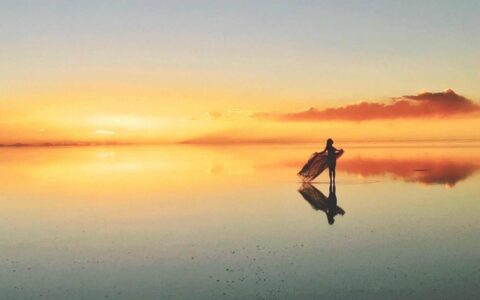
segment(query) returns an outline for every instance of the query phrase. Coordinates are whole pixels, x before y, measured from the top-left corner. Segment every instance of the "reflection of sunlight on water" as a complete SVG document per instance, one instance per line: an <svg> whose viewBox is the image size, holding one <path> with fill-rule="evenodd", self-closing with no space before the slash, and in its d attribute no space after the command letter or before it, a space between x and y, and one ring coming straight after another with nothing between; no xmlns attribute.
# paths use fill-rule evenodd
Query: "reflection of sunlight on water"
<svg viewBox="0 0 480 300"><path fill-rule="evenodd" d="M19 189L21 185L40 184L45 188L50 186L58 192L76 186L75 190L87 189L92 182L101 182L105 190L115 191L119 182L129 182L122 189L148 190L153 189L172 189L184 182L189 182L192 188L219 188L234 184L250 185L273 184L277 182L298 182L296 174L313 150L299 147L232 147L226 150L218 147L169 146L171 147L140 147L90 148L86 147L72 148L11 148L1 149L0 164L0 186L5 189L9 187ZM391 148L381 149L371 149L356 148L347 150L345 156L339 160L337 168L337 179L344 182L353 181L358 183L382 180L401 180L407 182L417 182L428 185L437 184L450 188L474 174L478 170L479 153L476 148L458 149L447 148L426 153L425 149L403 148L397 151ZM325 171L315 180L321 182L329 179Z"/></svg>
<svg viewBox="0 0 480 300"><path fill-rule="evenodd" d="M101 151L103 152L98 152L96 153L96 157L100 159L114 159L116 157L116 153L112 151Z"/></svg>
<svg viewBox="0 0 480 300"><path fill-rule="evenodd" d="M207 174L208 173L215 175L219 175L223 173L224 169L222 165L215 164L217 165L212 164L207 170Z"/></svg>
<svg viewBox="0 0 480 300"><path fill-rule="evenodd" d="M0 227L3 233L0 275L3 285L14 295L41 290L52 298L93 299L116 295L123 299L137 299L152 287L162 287L151 291L152 299L190 298L194 286L207 299L223 298L221 292L239 292L245 299L258 298L255 293L271 289L279 292L268 296L287 295L291 298L313 299L312 294L298 295L307 289L323 295L326 290L349 299L349 292L343 289L345 281L352 290L377 291L379 285L385 290L409 291L412 286L425 291L419 298L430 298L432 290L444 285L450 291L450 285L475 287L475 280L463 280L477 273L479 216L478 203L479 173L455 171L452 177L445 177L438 163L448 157L450 162L446 169L477 170L469 168L480 156L476 149L438 152L425 157L424 149L380 150L348 149L347 156L339 161L335 195L338 199L336 206L327 207L328 174L321 174L312 188L299 195L297 171L313 150L304 148L260 147L217 148L181 146L177 147L155 147L73 148L0 149ZM415 172L418 162L434 171ZM45 285L55 286L57 294L48 294ZM85 296L85 286L94 286L96 290ZM457 184L433 184L446 179ZM372 161L377 164L371 170L365 169ZM334 226L329 225L332 215L337 218ZM17 299L35 298L36 294L29 295ZM355 162L358 156L367 164ZM23 290L17 289L20 278ZM173 297L183 292L186 297Z"/></svg>
<svg viewBox="0 0 480 300"><path fill-rule="evenodd" d="M94 172L97 173L101 173L124 172L140 172L145 168L141 163L129 162L113 162L111 163L98 163L79 166L78 169L82 171L86 171L90 173Z"/></svg>

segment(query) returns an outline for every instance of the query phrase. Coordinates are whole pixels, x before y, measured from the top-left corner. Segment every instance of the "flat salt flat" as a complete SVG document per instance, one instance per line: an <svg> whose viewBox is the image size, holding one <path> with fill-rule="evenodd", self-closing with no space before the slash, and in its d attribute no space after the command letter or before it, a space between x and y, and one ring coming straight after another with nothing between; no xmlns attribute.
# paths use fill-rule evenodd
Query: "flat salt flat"
<svg viewBox="0 0 480 300"><path fill-rule="evenodd" d="M431 299L448 298L476 299L480 291L480 152L478 147L375 147L371 143L367 147L342 145L347 151L337 165L336 198L345 215L336 215L334 225L329 225L325 212L313 209L297 190L302 186L295 174L315 149L311 146L285 147L277 146L209 147L185 146L126 147L0 148L0 292L2 299L303 299L323 298L344 299ZM328 198L328 174L324 172L312 185ZM417 173L414 168L430 170Z"/></svg>

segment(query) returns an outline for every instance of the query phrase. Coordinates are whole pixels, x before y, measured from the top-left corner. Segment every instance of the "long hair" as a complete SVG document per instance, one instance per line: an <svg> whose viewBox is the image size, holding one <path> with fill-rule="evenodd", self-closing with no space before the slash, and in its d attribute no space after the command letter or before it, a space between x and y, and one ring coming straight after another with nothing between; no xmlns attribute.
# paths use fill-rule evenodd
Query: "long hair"
<svg viewBox="0 0 480 300"><path fill-rule="evenodd" d="M326 142L326 147L327 149L332 147L334 143L333 139L329 138L328 138Z"/></svg>

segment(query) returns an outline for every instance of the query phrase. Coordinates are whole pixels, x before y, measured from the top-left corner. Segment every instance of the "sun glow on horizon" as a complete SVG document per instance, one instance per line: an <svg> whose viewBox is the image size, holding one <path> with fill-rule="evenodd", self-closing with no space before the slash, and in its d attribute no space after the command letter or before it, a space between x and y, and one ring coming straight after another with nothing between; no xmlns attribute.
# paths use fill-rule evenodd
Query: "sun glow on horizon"
<svg viewBox="0 0 480 300"><path fill-rule="evenodd" d="M207 1L209 5L199 5L195 0L182 5L175 1L154 1L145 6L134 1L86 1L50 6L35 2L1 1L0 13L5 30L0 30L2 45L0 84L0 144L33 143L176 143L294 143L322 140L326 135L341 139L385 140L436 139L480 139L479 104L480 96L478 55L480 51L478 5L473 1L432 5L429 1L406 5L394 2L371 3L369 10L355 1L340 3L336 1L317 2L238 2ZM402 18L393 17L392 12L398 13Z"/></svg>

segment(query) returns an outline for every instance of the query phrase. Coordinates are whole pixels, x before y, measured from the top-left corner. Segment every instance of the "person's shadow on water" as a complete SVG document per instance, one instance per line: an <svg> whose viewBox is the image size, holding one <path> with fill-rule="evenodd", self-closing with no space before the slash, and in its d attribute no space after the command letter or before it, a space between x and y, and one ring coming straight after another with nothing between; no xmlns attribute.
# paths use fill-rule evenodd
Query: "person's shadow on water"
<svg viewBox="0 0 480 300"><path fill-rule="evenodd" d="M329 225L333 225L335 221L335 216L339 214L343 216L345 212L342 208L337 205L336 188L335 184L330 185L328 198L319 190L316 187L309 183L303 183L301 187L299 188L299 192L307 202L311 205L312 209L317 210L321 210L326 214Z"/></svg>

